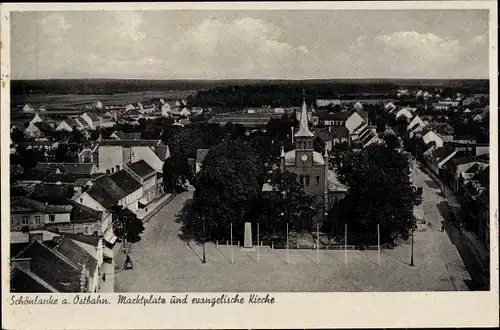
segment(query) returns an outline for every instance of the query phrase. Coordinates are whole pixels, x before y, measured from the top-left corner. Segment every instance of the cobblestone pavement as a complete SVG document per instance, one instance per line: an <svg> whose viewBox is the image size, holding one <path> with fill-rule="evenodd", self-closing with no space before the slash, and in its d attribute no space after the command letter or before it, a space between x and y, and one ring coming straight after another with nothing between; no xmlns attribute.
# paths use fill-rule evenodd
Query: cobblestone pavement
<svg viewBox="0 0 500 330"><path fill-rule="evenodd" d="M200 292L241 291L257 292L308 291L312 292L413 291L439 291L468 290L466 283L469 277L457 251L445 233L440 231L442 218L437 206L442 198L436 189L427 183L432 180L417 168L413 177L417 186L423 187L423 200L422 208L427 225L414 233L414 267L410 266L410 243L405 243L392 250L381 250L379 266L378 251L351 251L301 250L291 249L287 258L287 251L264 246L247 253L235 246L206 244L206 265L201 262L202 246L195 243L188 244L178 238L181 225L175 221L185 202L192 198L192 191L177 196L148 222L142 240L132 247L130 254L135 268L116 274L115 291L120 292L178 292L195 291Z"/></svg>

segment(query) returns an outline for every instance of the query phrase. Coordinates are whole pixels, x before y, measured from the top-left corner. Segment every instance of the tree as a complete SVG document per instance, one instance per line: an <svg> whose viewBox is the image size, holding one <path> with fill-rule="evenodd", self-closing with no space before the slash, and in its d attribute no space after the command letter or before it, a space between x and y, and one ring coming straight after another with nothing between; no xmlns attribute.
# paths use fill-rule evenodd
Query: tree
<svg viewBox="0 0 500 330"><path fill-rule="evenodd" d="M145 229L141 220L130 210L121 206L114 206L111 210L114 219L113 224L113 228L115 235L119 238L124 239L129 242L134 243L140 241L141 235Z"/></svg>
<svg viewBox="0 0 500 330"><path fill-rule="evenodd" d="M386 122L382 119L380 120L379 120L376 127L376 131L377 133L381 133L385 132L386 128Z"/></svg>
<svg viewBox="0 0 500 330"><path fill-rule="evenodd" d="M165 159L162 170L163 174L163 180L164 186L166 191L170 192L174 192L180 184L184 184L191 176L191 173L187 159L183 154L175 150L172 150L169 158Z"/></svg>
<svg viewBox="0 0 500 330"><path fill-rule="evenodd" d="M386 133L385 135L384 133L383 140L384 140L387 147L391 149L394 149L398 147L399 146L399 142L396 136L397 135L395 135L391 133Z"/></svg>
<svg viewBox="0 0 500 330"><path fill-rule="evenodd" d="M339 168L339 177L348 187L347 195L342 202L343 218L348 220L348 239L351 243L364 245L369 244L376 244L377 234L377 224L380 224L381 243L393 244L398 238L407 239L414 223L413 208L421 203L422 188L415 188L410 181L410 172L407 157L396 150L377 144L373 144L358 152L350 152L344 159Z"/></svg>
<svg viewBox="0 0 500 330"><path fill-rule="evenodd" d="M211 148L205 159L198 177L196 190L194 194L193 213L189 223L191 233L199 238L204 220L206 224L207 236L212 239L228 238L230 225L233 222L234 233L242 233L244 220L252 218L252 203L259 197L263 181L263 166L255 151L247 143L240 140L233 141L229 140Z"/></svg>

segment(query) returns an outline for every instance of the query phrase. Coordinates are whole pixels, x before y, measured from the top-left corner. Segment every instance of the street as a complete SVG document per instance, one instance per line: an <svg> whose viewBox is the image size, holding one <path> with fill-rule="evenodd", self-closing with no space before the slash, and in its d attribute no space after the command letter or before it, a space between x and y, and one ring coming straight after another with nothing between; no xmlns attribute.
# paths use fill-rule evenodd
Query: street
<svg viewBox="0 0 500 330"><path fill-rule="evenodd" d="M145 224L146 229L141 241L132 246L130 255L134 263L134 269L116 273L115 292L212 292L231 291L266 292L307 291L315 292L412 291L445 291L468 290L466 283L470 278L456 249L445 232L441 231L442 216L439 207L443 199L431 178L416 167L413 177L415 184L423 188L423 202L420 208L427 223L414 232L414 267L410 266L410 242L406 242L391 250L382 250L378 265L378 251L306 250L290 249L287 256L287 251L263 246L251 252L242 252L239 247L222 244L206 243L207 264L202 263L202 246L195 243L188 244L179 238L181 224L175 221L185 202L192 198L192 192L185 192L177 196Z"/></svg>

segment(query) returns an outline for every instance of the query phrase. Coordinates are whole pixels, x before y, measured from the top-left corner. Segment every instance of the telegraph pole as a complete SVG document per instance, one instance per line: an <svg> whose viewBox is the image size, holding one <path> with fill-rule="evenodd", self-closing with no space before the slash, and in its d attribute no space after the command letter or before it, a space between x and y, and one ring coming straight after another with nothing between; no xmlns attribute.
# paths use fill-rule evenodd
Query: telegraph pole
<svg viewBox="0 0 500 330"><path fill-rule="evenodd" d="M205 218L203 215L202 219L203 217L203 258L202 263L206 263L206 254L205 250L206 234L206 229Z"/></svg>

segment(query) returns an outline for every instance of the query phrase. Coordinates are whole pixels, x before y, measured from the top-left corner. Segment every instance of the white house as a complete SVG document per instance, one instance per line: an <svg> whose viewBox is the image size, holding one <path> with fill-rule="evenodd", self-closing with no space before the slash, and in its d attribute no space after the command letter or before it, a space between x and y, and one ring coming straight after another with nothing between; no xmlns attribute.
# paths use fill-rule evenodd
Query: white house
<svg viewBox="0 0 500 330"><path fill-rule="evenodd" d="M349 116L345 122L345 126L349 131L350 134L353 134L354 132L360 125L365 124L366 124L364 119L356 112L354 112Z"/></svg>
<svg viewBox="0 0 500 330"><path fill-rule="evenodd" d="M398 119L403 116L410 120L412 119L413 115L409 109L405 107L405 108L400 109L396 114L396 119Z"/></svg>
<svg viewBox="0 0 500 330"><path fill-rule="evenodd" d="M81 117L89 127L90 129L94 130L99 127L101 123L101 119L96 115L93 113L85 112L87 113L82 114Z"/></svg>
<svg viewBox="0 0 500 330"><path fill-rule="evenodd" d="M70 118L63 121L56 127L56 131L63 131L72 132L75 127L78 130L82 130L86 127L76 118Z"/></svg>
<svg viewBox="0 0 500 330"><path fill-rule="evenodd" d="M180 113L181 116L183 116L187 117L191 115L190 111L186 108L183 108L181 112Z"/></svg>
<svg viewBox="0 0 500 330"><path fill-rule="evenodd" d="M35 111L35 110L30 104L26 104L23 108L23 112L30 113L36 112Z"/></svg>

